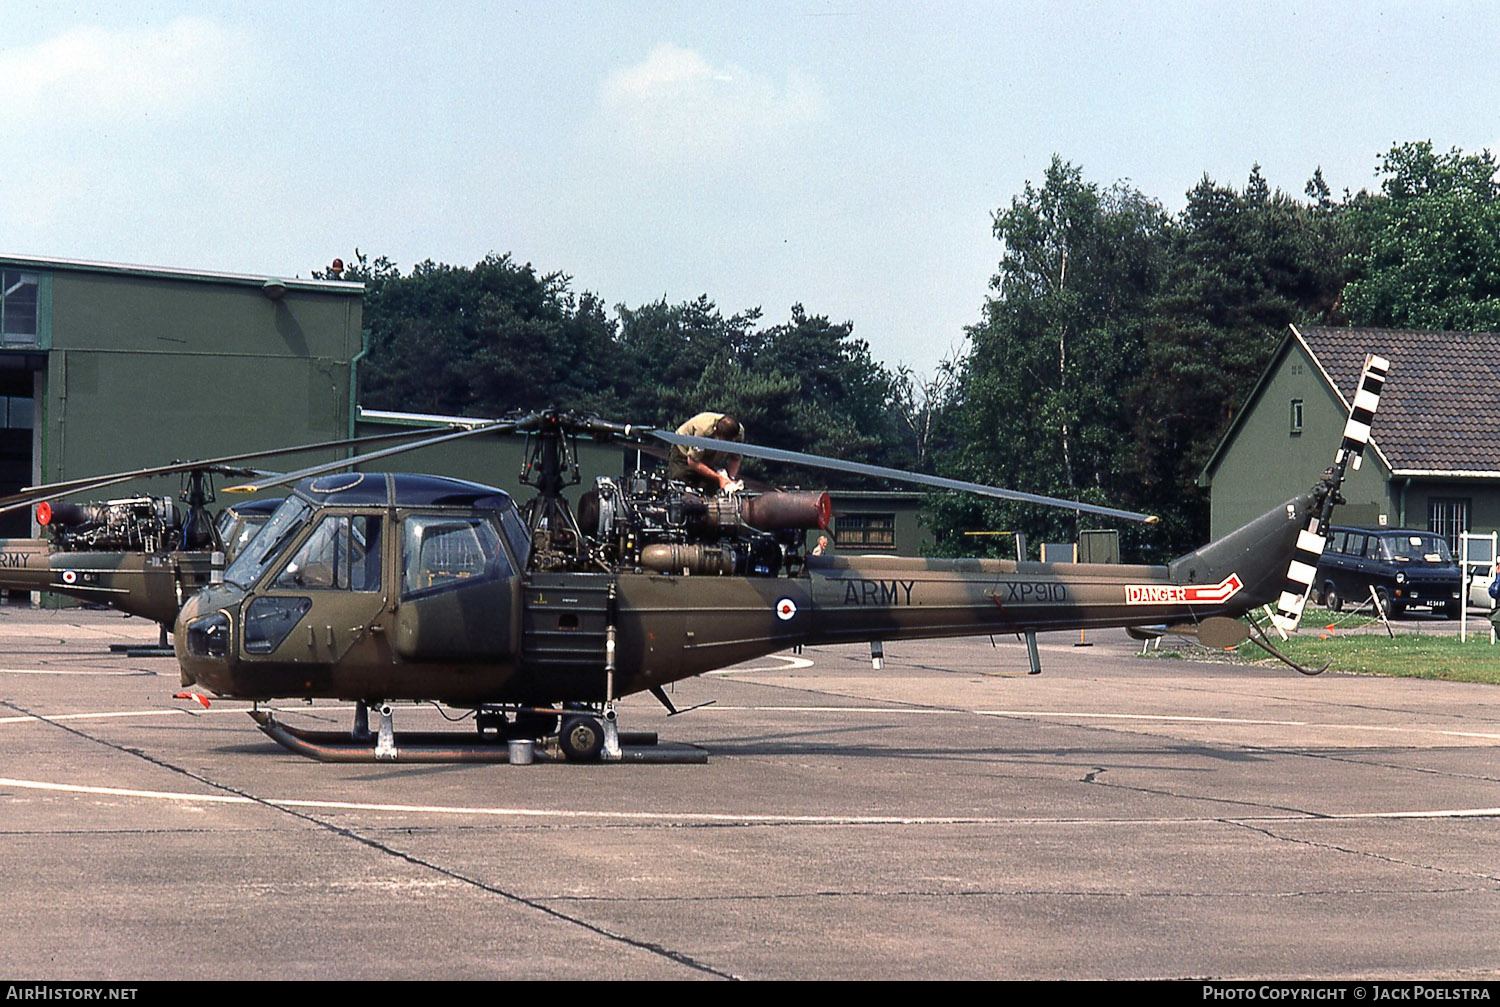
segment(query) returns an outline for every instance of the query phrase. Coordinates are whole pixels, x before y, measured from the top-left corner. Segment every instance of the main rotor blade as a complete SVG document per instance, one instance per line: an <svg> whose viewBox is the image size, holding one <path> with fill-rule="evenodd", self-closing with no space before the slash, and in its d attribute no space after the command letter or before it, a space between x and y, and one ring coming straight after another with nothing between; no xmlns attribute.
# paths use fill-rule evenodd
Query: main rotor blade
<svg viewBox="0 0 1500 1007"><path fill-rule="evenodd" d="M535 424L537 413L515 420L492 421L483 425L467 427L458 431L430 437L374 452L278 475L251 483L225 487L224 493L254 493L271 487L287 485L309 478L413 450L483 433L509 433Z"/></svg>
<svg viewBox="0 0 1500 1007"><path fill-rule="evenodd" d="M982 484L861 463L841 460L752 444L689 436L659 429L642 429L635 432L654 436L668 443L801 465L930 486L962 492L1095 514L1102 516L1155 524L1160 519L1155 516L1048 496L1005 489Z"/></svg>
<svg viewBox="0 0 1500 1007"><path fill-rule="evenodd" d="M333 449L424 436L428 432L408 430L399 432L341 439L309 444L262 450L208 459L177 462L122 472L26 487L19 493L0 498L0 514L61 497L84 493L136 479L155 477L196 470L210 470L220 474L241 478L275 474L252 468L232 467L231 463L281 455Z"/></svg>

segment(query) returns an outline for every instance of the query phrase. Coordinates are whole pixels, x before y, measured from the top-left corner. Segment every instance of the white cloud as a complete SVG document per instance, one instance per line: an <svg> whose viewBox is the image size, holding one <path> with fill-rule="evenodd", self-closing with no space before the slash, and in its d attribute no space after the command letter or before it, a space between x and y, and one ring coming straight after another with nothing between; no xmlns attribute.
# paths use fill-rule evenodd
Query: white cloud
<svg viewBox="0 0 1500 1007"><path fill-rule="evenodd" d="M184 17L164 25L116 29L82 26L29 46L0 49L0 120L41 122L50 125L74 121L98 121L124 116L172 115L200 107L229 83L228 73L241 63L242 46L221 26L204 18Z"/></svg>
<svg viewBox="0 0 1500 1007"><path fill-rule="evenodd" d="M655 48L643 62L612 73L601 87L599 109L615 141L641 159L661 163L683 162L713 163L794 141L826 118L826 102L815 80L790 70L783 85L730 63L717 68L696 52L665 43Z"/></svg>

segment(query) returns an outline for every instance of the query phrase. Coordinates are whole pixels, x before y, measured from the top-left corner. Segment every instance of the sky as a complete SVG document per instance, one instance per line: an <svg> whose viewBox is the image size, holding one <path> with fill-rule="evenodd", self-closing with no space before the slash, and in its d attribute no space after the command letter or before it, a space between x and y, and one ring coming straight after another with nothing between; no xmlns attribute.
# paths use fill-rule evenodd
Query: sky
<svg viewBox="0 0 1500 1007"><path fill-rule="evenodd" d="M925 373L962 348L965 327L978 320L1001 253L992 219L1059 155L1101 186L1123 179L1175 212L1202 177L1241 187L1256 163L1272 186L1297 195L1317 167L1335 192L1378 187L1377 158L1395 143L1430 139L1439 149L1500 150L1500 6L1478 2L1311 3L747 2L275 3L3 3L0 55L0 253L300 277L356 250L409 267L426 259L469 266L493 251L567 276L611 305L710 298L727 314L759 306L767 325L787 320L792 304L852 325L879 361Z"/></svg>

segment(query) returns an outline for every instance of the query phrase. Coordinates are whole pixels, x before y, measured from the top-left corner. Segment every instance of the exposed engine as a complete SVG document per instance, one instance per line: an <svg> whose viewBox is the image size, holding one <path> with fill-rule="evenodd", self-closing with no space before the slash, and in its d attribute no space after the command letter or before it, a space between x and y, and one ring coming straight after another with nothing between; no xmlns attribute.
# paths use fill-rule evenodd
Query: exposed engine
<svg viewBox="0 0 1500 1007"><path fill-rule="evenodd" d="M37 522L48 530L56 547L68 551L102 550L159 552L176 548L182 538L184 515L172 498L141 496L100 502L39 504L36 511Z"/></svg>
<svg viewBox="0 0 1500 1007"><path fill-rule="evenodd" d="M637 473L624 479L598 478L594 489L582 495L578 507L578 522L597 559L611 568L636 568L676 574L767 576L795 573L801 567L806 530L827 529L832 509L826 491L775 491L759 494L736 493L707 497L658 473Z"/></svg>

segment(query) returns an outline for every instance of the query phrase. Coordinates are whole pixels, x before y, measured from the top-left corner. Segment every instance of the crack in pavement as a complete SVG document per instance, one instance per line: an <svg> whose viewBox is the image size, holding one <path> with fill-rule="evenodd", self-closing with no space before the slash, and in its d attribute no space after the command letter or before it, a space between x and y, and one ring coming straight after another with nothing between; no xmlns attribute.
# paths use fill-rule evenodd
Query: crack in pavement
<svg viewBox="0 0 1500 1007"><path fill-rule="evenodd" d="M611 931L601 926L436 863L398 849L389 844L297 809L279 805L228 784L219 782L150 754L91 735L75 727L36 714L10 701L0 699L0 705L21 714L35 717L51 726L85 740L136 758L214 789L242 798L259 806L306 822L331 833L361 844L387 856L403 861L533 910L559 921L579 927L608 940L637 949L705 974L734 981L739 977L663 945Z"/></svg>
<svg viewBox="0 0 1500 1007"><path fill-rule="evenodd" d="M621 897L601 896L547 896L549 902L636 904L707 904L749 902L801 901L829 898L880 899L895 898L932 899L963 898L1018 898L1043 897L1122 899L1140 898L1160 900L1185 899L1219 899L1240 900L1308 898L1355 895L1454 895L1475 891L1472 886L1457 887L1426 887L1336 888L1278 891L1219 891L1109 890L1024 888L1006 889L961 889L821 890L814 892L765 893L742 893L729 895Z"/></svg>
<svg viewBox="0 0 1500 1007"><path fill-rule="evenodd" d="M1334 816L1297 807L1211 795L1183 793L1165 789L1107 781L1099 778L1107 771L1107 767L1097 767L1078 781L1090 785L1179 800L1222 804L1295 815L1310 820L1326 819ZM1228 821L1232 819L1216 816L1215 821ZM1299 753L1280 753L1294 755Z"/></svg>
<svg viewBox="0 0 1500 1007"><path fill-rule="evenodd" d="M1384 863L1452 876L1476 878L1488 882L1500 882L1500 875L1464 870L1456 870L1436 865L1416 862L1393 856L1366 850L1360 850L1334 843L1282 835L1274 831L1268 826L1247 821L1225 820L1226 824L1261 834L1278 842L1298 845L1375 860Z"/></svg>

